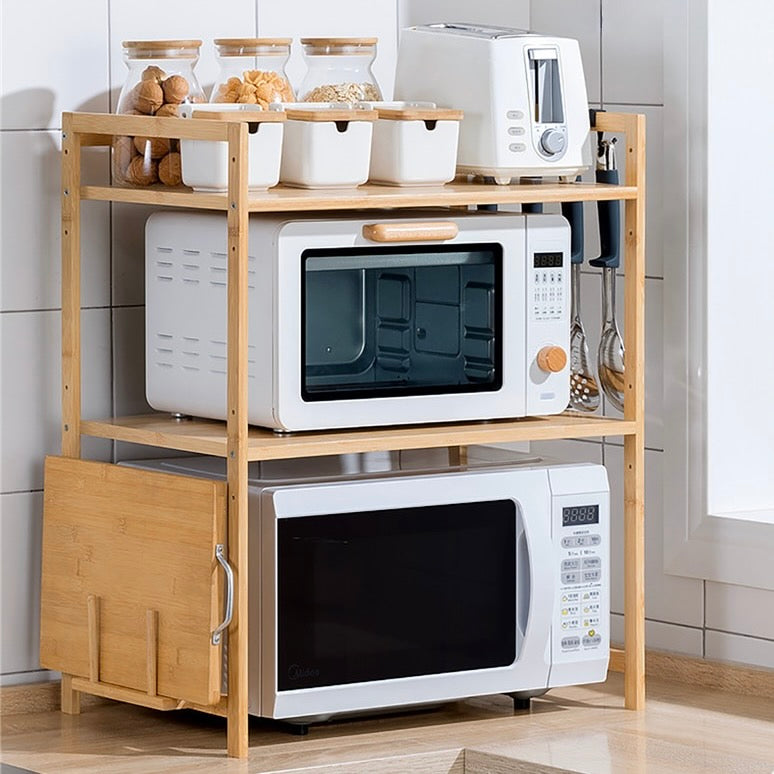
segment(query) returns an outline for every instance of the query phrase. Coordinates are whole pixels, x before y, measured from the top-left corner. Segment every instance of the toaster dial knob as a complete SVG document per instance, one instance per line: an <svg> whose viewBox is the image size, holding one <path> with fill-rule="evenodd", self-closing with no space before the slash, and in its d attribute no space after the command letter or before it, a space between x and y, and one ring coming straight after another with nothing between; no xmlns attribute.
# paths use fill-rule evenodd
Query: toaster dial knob
<svg viewBox="0 0 774 774"><path fill-rule="evenodd" d="M567 356L563 348L556 346L545 346L537 353L537 363L540 369L549 373L557 373L563 370L567 363Z"/></svg>
<svg viewBox="0 0 774 774"><path fill-rule="evenodd" d="M566 141L563 133L557 130L549 129L542 134L540 142L542 148L547 155L555 155L562 152L565 148Z"/></svg>

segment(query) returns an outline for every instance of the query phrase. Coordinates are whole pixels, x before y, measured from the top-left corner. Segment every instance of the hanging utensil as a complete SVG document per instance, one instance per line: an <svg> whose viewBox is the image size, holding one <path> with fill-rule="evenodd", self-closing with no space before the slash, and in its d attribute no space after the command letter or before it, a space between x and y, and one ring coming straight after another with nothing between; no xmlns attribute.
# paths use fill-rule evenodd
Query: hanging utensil
<svg viewBox="0 0 774 774"><path fill-rule="evenodd" d="M584 246L583 202L564 202L562 206L562 213L569 222L571 231L571 313L570 336L570 399L568 408L585 412L595 412L600 404L600 394L598 384L592 373L586 336L581 317L580 294L580 280Z"/></svg>
<svg viewBox="0 0 774 774"><path fill-rule="evenodd" d="M618 411L623 411L624 397L624 350L623 341L617 326L615 314L615 273L620 264L620 201L599 201L597 205L599 225L601 253L599 257L590 261L590 265L603 268L602 287L603 319L601 336L597 356L598 371L600 384L606 397ZM599 140L595 178L598 183L619 184L619 178L615 153L616 138L609 141Z"/></svg>

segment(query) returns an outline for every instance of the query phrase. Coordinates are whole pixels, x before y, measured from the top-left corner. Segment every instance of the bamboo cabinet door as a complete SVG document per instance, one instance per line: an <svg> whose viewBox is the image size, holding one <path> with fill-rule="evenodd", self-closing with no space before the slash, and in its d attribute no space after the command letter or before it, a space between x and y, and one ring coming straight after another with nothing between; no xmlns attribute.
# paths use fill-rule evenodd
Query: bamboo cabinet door
<svg viewBox="0 0 774 774"><path fill-rule="evenodd" d="M221 645L212 645L212 633L223 616L224 574L215 557L216 545L226 543L226 486L223 482L152 472L69 458L48 457L45 468L41 618L41 664L48 669L153 695L209 705L220 700L221 674Z"/></svg>

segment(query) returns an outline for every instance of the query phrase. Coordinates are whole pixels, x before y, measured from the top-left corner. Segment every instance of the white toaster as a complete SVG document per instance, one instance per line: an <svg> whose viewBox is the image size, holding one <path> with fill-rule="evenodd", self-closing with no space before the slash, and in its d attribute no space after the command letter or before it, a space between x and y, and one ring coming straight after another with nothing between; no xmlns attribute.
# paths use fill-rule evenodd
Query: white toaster
<svg viewBox="0 0 774 774"><path fill-rule="evenodd" d="M509 28L450 23L438 23L402 29L394 98L401 100L426 100L464 110L465 117L460 126L457 173L491 177L502 185L522 176L556 176L569 181L586 168L582 151L590 130L586 88L579 46L575 39L544 36Z"/></svg>

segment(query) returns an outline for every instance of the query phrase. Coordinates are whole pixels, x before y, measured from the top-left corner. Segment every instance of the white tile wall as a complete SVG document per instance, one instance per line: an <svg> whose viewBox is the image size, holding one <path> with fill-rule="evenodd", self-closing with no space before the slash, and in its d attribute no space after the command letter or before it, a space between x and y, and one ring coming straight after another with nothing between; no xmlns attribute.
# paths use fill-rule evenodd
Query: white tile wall
<svg viewBox="0 0 774 774"><path fill-rule="evenodd" d="M39 650L39 625L40 559L42 527L42 493L0 494L0 622L0 673L27 672L38 668Z"/></svg>
<svg viewBox="0 0 774 774"><path fill-rule="evenodd" d="M61 177L59 167L61 136L59 131L13 131L0 133L0 187L3 204L0 219L0 310L55 309L61 306L60 202L61 194ZM109 204L100 202L84 202L82 209L82 306L109 306L109 261L105 259L109 249ZM109 180L107 152L84 152L84 171L95 184L106 184Z"/></svg>
<svg viewBox="0 0 774 774"><path fill-rule="evenodd" d="M5 129L31 129L54 128L61 126L61 111L83 110L101 112L108 110L108 4L102 0L69 0L65 2L5 2L0 5L0 128Z"/></svg>
<svg viewBox="0 0 774 774"><path fill-rule="evenodd" d="M527 30L530 28L530 0L511 0L507 2L500 0L479 0L473 4L468 0L399 0L401 27L419 24L442 22L464 22L511 27Z"/></svg>
<svg viewBox="0 0 774 774"><path fill-rule="evenodd" d="M645 629L646 648L672 652L699 658L703 656L703 629L664 623L657 621L646 620ZM618 644L623 644L625 623L623 614L612 614L611 619L611 642Z"/></svg>
<svg viewBox="0 0 774 774"><path fill-rule="evenodd" d="M667 0L652 0L645 2L638 0L602 0L602 99L605 104L610 103L636 105L663 105L663 25L667 20Z"/></svg>
<svg viewBox="0 0 774 774"><path fill-rule="evenodd" d="M705 657L712 660L736 662L770 669L774 669L774 640L749 637L711 630L707 630L705 637Z"/></svg>
<svg viewBox="0 0 774 774"><path fill-rule="evenodd" d="M646 451L645 458L645 549L646 617L652 620L701 628L703 624L703 584L701 580L664 574L663 566L663 528L662 467L664 463L664 452ZM611 609L618 613L623 613L623 448L605 444L605 461L611 485L612 537L612 570Z"/></svg>
<svg viewBox="0 0 774 774"><path fill-rule="evenodd" d="M397 40L397 19L396 0L370 0L366 3L359 0L297 0L293 3L281 2L258 2L257 20L259 35L264 36L282 36L294 38L292 54L288 67L288 74L292 84L297 90L306 71L298 38L305 37L338 36L378 37L377 54L373 69L374 75L387 100L392 97Z"/></svg>
<svg viewBox="0 0 774 774"><path fill-rule="evenodd" d="M711 629L748 635L774 641L774 591L712 582L706 581L706 626Z"/></svg>
<svg viewBox="0 0 774 774"><path fill-rule="evenodd" d="M530 0L530 27L533 32L574 38L579 41L586 80L589 103L601 103L601 39L600 28L601 0Z"/></svg>
<svg viewBox="0 0 774 774"><path fill-rule="evenodd" d="M2 433L0 457L0 491L5 492L40 490L43 485L43 459L46 454L58 454L61 447L61 313L57 311L3 313L0 317L0 338L2 342L2 373L0 381ZM106 309L93 309L82 312L82 402L84 418L109 416L111 412L110 377L111 373L110 312ZM97 439L83 439L84 454L101 459L111 459L111 443Z"/></svg>
<svg viewBox="0 0 774 774"><path fill-rule="evenodd" d="M112 304L118 306L143 305L145 301L144 276L145 259L144 254L145 222L155 208L149 206L114 203L112 209L111 253L112 257Z"/></svg>

